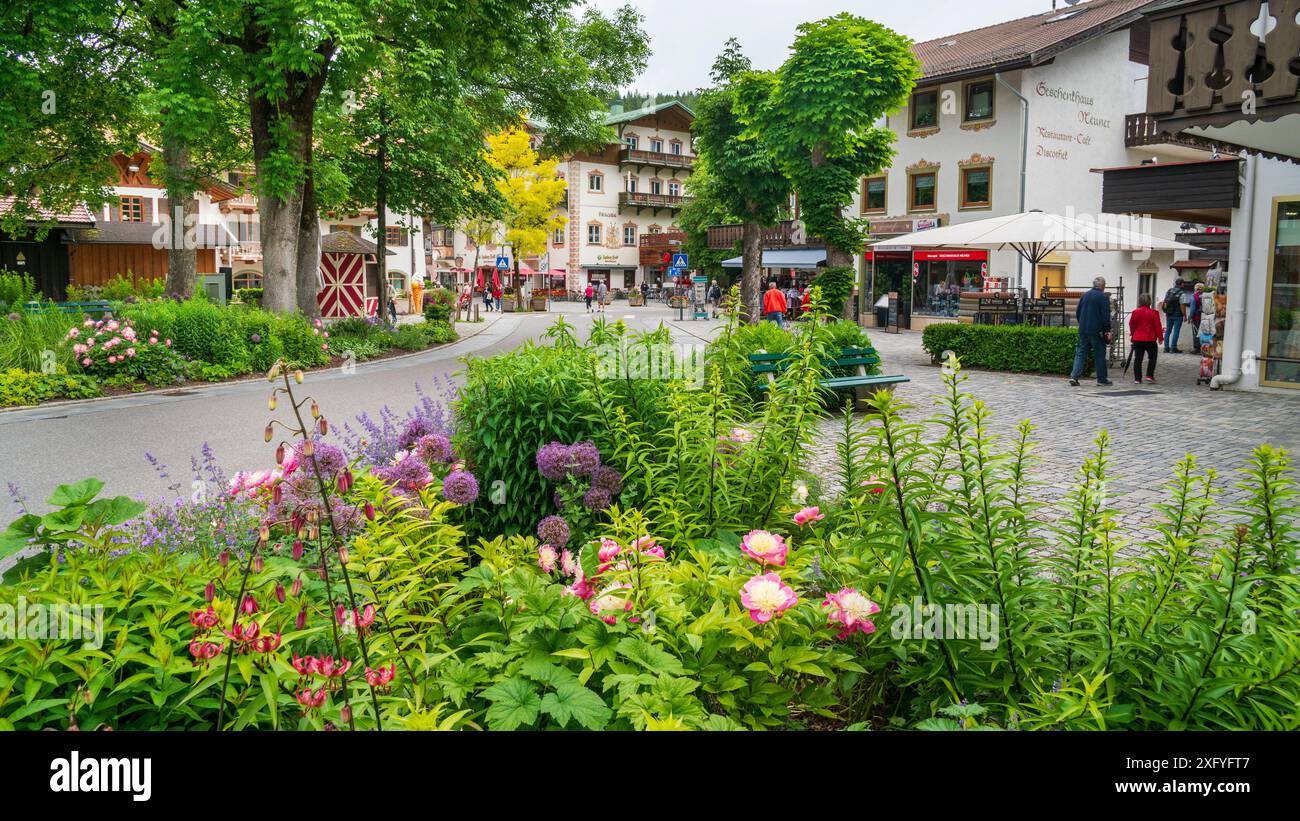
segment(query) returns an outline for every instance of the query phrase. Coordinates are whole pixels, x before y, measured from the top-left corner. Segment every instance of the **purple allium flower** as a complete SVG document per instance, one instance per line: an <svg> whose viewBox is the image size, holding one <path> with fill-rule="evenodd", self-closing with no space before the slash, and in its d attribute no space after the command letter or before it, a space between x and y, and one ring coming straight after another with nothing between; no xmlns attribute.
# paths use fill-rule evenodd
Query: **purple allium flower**
<svg viewBox="0 0 1300 821"><path fill-rule="evenodd" d="M609 491L601 487L593 486L584 493L582 501L587 510L598 511L608 508L612 500Z"/></svg>
<svg viewBox="0 0 1300 821"><path fill-rule="evenodd" d="M415 445L415 452L425 463L436 464L447 464L455 460L450 440L445 436L439 433L431 433L419 438Z"/></svg>
<svg viewBox="0 0 1300 821"><path fill-rule="evenodd" d="M21 320L21 315L16 312L9 312L8 317L9 321L13 322L17 322Z"/></svg>
<svg viewBox="0 0 1300 821"><path fill-rule="evenodd" d="M591 475L593 487L597 487L607 491L611 496L621 492L623 479L622 475L615 469L606 465L599 465Z"/></svg>
<svg viewBox="0 0 1300 821"><path fill-rule="evenodd" d="M336 476L347 467L348 462L342 450L338 446L320 441L318 437L313 443L313 455L324 479L329 480ZM300 466L299 470L305 469L310 475L311 471L310 465L311 458L304 455L304 442L300 440L294 444L294 448Z"/></svg>
<svg viewBox="0 0 1300 821"><path fill-rule="evenodd" d="M536 454L536 463L540 474L544 477L553 481L563 481L566 476L570 455L570 447L559 442L552 442L541 447Z"/></svg>
<svg viewBox="0 0 1300 821"><path fill-rule="evenodd" d="M254 344L259 344L262 340L261 335L257 333L253 333L250 337L250 341Z"/></svg>
<svg viewBox="0 0 1300 821"><path fill-rule="evenodd" d="M549 544L556 548L562 548L568 543L570 536L569 526L562 516L552 515L542 519L537 526L537 535L542 542Z"/></svg>
<svg viewBox="0 0 1300 821"><path fill-rule="evenodd" d="M437 432L432 421L426 418L418 416L408 421L397 441L399 448L408 449L415 445L418 440L427 435Z"/></svg>
<svg viewBox="0 0 1300 821"><path fill-rule="evenodd" d="M568 456L568 469L571 474L577 476L590 476L601 464L601 459L599 451L591 441L583 441L570 446Z"/></svg>
<svg viewBox="0 0 1300 821"><path fill-rule="evenodd" d="M460 470L449 473L443 483L443 495L446 500L459 504L466 505L473 503L477 499L479 492L479 485L473 474L467 471Z"/></svg>
<svg viewBox="0 0 1300 821"><path fill-rule="evenodd" d="M395 463L374 469L373 474L383 480L394 483L402 491L415 492L429 483L433 479L428 465L417 455L408 452Z"/></svg>

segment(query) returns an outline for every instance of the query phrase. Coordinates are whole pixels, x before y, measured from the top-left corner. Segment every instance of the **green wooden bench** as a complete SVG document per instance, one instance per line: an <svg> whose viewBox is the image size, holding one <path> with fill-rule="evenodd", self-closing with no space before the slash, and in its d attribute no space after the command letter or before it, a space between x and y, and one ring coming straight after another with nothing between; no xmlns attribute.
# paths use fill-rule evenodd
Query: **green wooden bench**
<svg viewBox="0 0 1300 821"><path fill-rule="evenodd" d="M891 388L897 384L910 381L908 377L900 374L892 375L868 375L867 368L879 365L880 359L874 348L863 348L852 347L841 349L834 358L823 358L822 363L828 367L853 367L857 374L849 376L827 377L819 380L819 385L828 390L853 390L858 404L864 400L867 389L877 387ZM754 375L766 377L758 384L759 391L766 391L775 383L775 375L789 368L793 354L760 352L749 355L751 371Z"/></svg>
<svg viewBox="0 0 1300 821"><path fill-rule="evenodd" d="M25 308L28 313L40 314L45 312L51 307L63 313L105 314L112 312L112 304L107 300L90 300L86 301L55 303L31 302L25 303Z"/></svg>

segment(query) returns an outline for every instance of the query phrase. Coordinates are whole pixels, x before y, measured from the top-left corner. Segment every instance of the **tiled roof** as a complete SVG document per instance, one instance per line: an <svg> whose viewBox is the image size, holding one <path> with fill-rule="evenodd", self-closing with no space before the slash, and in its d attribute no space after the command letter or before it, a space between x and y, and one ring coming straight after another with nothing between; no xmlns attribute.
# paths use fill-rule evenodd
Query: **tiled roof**
<svg viewBox="0 0 1300 821"><path fill-rule="evenodd" d="M72 232L75 242L89 244L129 244L152 245L161 226L145 222L99 222L95 228L76 229ZM224 223L201 223L186 231L195 242L195 248L239 247L239 242ZM166 241L171 240L167 231L162 234Z"/></svg>
<svg viewBox="0 0 1300 821"><path fill-rule="evenodd" d="M980 70L1017 65L1034 65L1060 51L1131 22L1143 7L1155 5L1159 0L1092 0L1069 6L1063 4L1054 10L916 44L913 49L922 62L923 79L931 79Z"/></svg>
<svg viewBox="0 0 1300 821"><path fill-rule="evenodd" d="M39 221L43 222L51 220L60 225L82 225L93 226L95 221L87 207L83 204L79 204L68 212L58 213L42 208L36 209L40 220L34 219L28 220L34 222ZM16 199L12 196L0 197L0 214L5 214L13 210Z"/></svg>
<svg viewBox="0 0 1300 821"><path fill-rule="evenodd" d="M321 237L321 252L325 253L373 255L377 253L377 245L373 242L357 236L351 232L341 231L326 234ZM389 249L386 254L393 255L397 253Z"/></svg>

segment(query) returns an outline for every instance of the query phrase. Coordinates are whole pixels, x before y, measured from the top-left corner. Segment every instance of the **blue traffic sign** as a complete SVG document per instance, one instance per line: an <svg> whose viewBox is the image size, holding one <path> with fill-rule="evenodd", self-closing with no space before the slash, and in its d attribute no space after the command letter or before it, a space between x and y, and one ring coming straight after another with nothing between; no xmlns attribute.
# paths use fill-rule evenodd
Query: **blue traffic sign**
<svg viewBox="0 0 1300 821"><path fill-rule="evenodd" d="M499 270L504 270L509 269L510 266L509 257L502 255L496 257L495 267Z"/></svg>
<svg viewBox="0 0 1300 821"><path fill-rule="evenodd" d="M672 254L672 266L675 268L684 268L688 267L689 261L688 254L678 252Z"/></svg>
<svg viewBox="0 0 1300 821"><path fill-rule="evenodd" d="M675 266L667 268L667 273L669 277L675 278L681 276L682 271L680 267Z"/></svg>

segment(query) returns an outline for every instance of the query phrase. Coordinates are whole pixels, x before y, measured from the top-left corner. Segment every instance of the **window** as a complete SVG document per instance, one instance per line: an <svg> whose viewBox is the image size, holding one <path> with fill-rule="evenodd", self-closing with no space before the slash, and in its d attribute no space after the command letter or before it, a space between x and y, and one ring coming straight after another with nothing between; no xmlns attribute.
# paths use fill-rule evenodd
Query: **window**
<svg viewBox="0 0 1300 821"><path fill-rule="evenodd" d="M352 234L354 236L360 236L360 225L339 224L329 226L331 232L346 233Z"/></svg>
<svg viewBox="0 0 1300 821"><path fill-rule="evenodd" d="M635 246L637 243L637 230L635 225L624 225L623 230L623 246Z"/></svg>
<svg viewBox="0 0 1300 821"><path fill-rule="evenodd" d="M670 196L677 197L681 196L681 184L677 181L670 181L668 185L668 192Z"/></svg>
<svg viewBox="0 0 1300 821"><path fill-rule="evenodd" d="M598 223L590 223L587 227L587 243L591 245L599 245L602 241L602 226Z"/></svg>
<svg viewBox="0 0 1300 821"><path fill-rule="evenodd" d="M553 232L553 237L552 241L554 245L560 246L564 245L565 240L564 237L564 229L555 229Z"/></svg>
<svg viewBox="0 0 1300 821"><path fill-rule="evenodd" d="M144 221L144 211L143 198L139 196L121 196L120 217L122 222L140 222Z"/></svg>
<svg viewBox="0 0 1300 821"><path fill-rule="evenodd" d="M395 294L405 293L406 289L406 275L400 271L389 270L387 273L390 293Z"/></svg>
<svg viewBox="0 0 1300 821"><path fill-rule="evenodd" d="M909 211L925 211L936 210L936 191L937 177L936 173L919 173L911 175L909 179Z"/></svg>
<svg viewBox="0 0 1300 821"><path fill-rule="evenodd" d="M639 137L636 135L629 135L624 138L625 145L630 149L637 150L639 145Z"/></svg>
<svg viewBox="0 0 1300 821"><path fill-rule="evenodd" d="M598 172L589 173L589 190L595 192L599 192L603 191L603 175Z"/></svg>
<svg viewBox="0 0 1300 821"><path fill-rule="evenodd" d="M1264 338L1267 361L1262 362L1261 382L1278 387L1300 387L1300 199L1288 197L1274 202L1272 217L1272 239L1266 251L1268 258L1267 324Z"/></svg>
<svg viewBox="0 0 1300 821"><path fill-rule="evenodd" d="M657 153L663 153L663 139L652 138L650 142L650 151Z"/></svg>
<svg viewBox="0 0 1300 821"><path fill-rule="evenodd" d="M915 93L912 98L910 112L910 130L920 130L937 128L939 124L938 116L939 112L939 93L937 89Z"/></svg>
<svg viewBox="0 0 1300 821"><path fill-rule="evenodd" d="M670 152L674 155L682 155L682 143L679 141L674 141L670 143Z"/></svg>
<svg viewBox="0 0 1300 821"><path fill-rule="evenodd" d="M961 169L961 199L960 208L974 208L989 207L991 203L991 169L987 167Z"/></svg>
<svg viewBox="0 0 1300 821"><path fill-rule="evenodd" d="M385 226L385 238L386 244L390 246L403 247L407 246L407 233L401 226Z"/></svg>
<svg viewBox="0 0 1300 821"><path fill-rule="evenodd" d="M630 193L636 193L638 189L638 184L639 180L637 177L629 175L626 179L626 190Z"/></svg>
<svg viewBox="0 0 1300 821"><path fill-rule="evenodd" d="M861 208L862 213L884 213L887 209L886 199L887 181L886 176L864 178L863 186Z"/></svg>
<svg viewBox="0 0 1300 821"><path fill-rule="evenodd" d="M662 193L662 182L659 180L652 180L650 184L650 194L658 195Z"/></svg>
<svg viewBox="0 0 1300 821"><path fill-rule="evenodd" d="M976 122L990 120L994 117L994 84L992 80L982 80L969 83L965 86L963 122Z"/></svg>
<svg viewBox="0 0 1300 821"><path fill-rule="evenodd" d="M263 280L261 272L252 270L247 271L242 271L234 275L232 282L233 288L237 290L248 288L263 288Z"/></svg>

